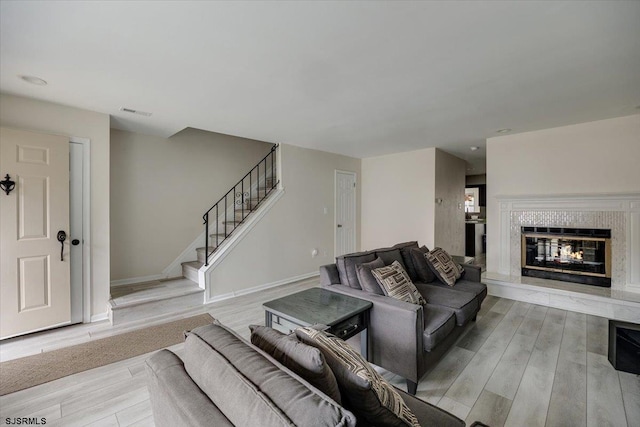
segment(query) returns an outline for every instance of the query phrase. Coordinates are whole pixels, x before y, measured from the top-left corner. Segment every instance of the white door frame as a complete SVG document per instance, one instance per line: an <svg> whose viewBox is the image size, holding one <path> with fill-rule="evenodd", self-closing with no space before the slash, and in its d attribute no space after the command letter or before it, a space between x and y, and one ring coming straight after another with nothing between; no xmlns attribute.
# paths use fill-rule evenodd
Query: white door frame
<svg viewBox="0 0 640 427"><path fill-rule="evenodd" d="M91 143L89 138L71 137L69 139L70 143L82 144L83 150L83 240L83 305L82 310L83 316L83 323L91 323L91 227L91 215L90 166L91 166L90 159Z"/></svg>
<svg viewBox="0 0 640 427"><path fill-rule="evenodd" d="M339 173L342 174L352 175L355 185L357 189L357 173L350 171L340 170L336 169L334 173L334 231L333 235L334 243L334 257L338 256L337 255L337 248L338 242L336 237L338 225L337 214L338 209L337 208L338 201L337 176ZM357 251L357 231L358 233L357 224L358 213L357 196L357 191L354 190L353 194L355 227L353 246Z"/></svg>

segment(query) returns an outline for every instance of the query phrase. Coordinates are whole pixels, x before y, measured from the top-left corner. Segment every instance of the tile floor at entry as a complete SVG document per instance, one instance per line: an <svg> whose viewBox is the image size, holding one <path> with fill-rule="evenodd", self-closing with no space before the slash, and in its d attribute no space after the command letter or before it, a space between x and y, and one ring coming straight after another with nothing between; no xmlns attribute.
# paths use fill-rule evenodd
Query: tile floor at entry
<svg viewBox="0 0 640 427"><path fill-rule="evenodd" d="M467 326L467 331L431 372L419 383L417 396L453 413L467 421L480 420L492 426L638 426L640 418L640 376L614 371L607 359L607 319L490 296L486 299L476 322ZM47 425L76 426L154 426L145 380L143 363L147 354L0 397L0 423L8 417L47 417ZM316 278L212 304L173 316L164 316L155 323L207 312L247 338L249 324L264 324L263 302L318 285ZM148 321L114 327L104 323L66 328L0 343L0 359L6 360L44 350L83 342L150 325ZM383 377L405 390L404 380L382 369ZM180 354L183 345L179 344L170 348Z"/></svg>

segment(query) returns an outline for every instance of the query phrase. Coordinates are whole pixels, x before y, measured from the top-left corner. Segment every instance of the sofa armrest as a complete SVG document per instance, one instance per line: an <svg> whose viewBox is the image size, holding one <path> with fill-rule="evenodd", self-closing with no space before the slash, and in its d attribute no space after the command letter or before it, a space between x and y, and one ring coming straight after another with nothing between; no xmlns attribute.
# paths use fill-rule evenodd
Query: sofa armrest
<svg viewBox="0 0 640 427"><path fill-rule="evenodd" d="M465 272L464 273L463 278L466 280L473 282L480 282L481 280L481 267L476 265L468 264L462 264L462 268L463 267Z"/></svg>
<svg viewBox="0 0 640 427"><path fill-rule="evenodd" d="M338 270L336 264L330 264L324 265L319 267L320 277L320 285L325 286L332 285L341 283Z"/></svg>
<svg viewBox="0 0 640 427"><path fill-rule="evenodd" d="M464 427L466 422L444 410L417 398L399 389L396 389L406 404L416 416L420 425L424 426L453 427Z"/></svg>
<svg viewBox="0 0 640 427"><path fill-rule="evenodd" d="M414 382L418 381L419 362L423 356L423 332L424 318L423 307L417 304L413 304L382 295L372 294L365 291L353 289L345 285L332 285L324 288L337 292L372 302L373 306L370 311L368 334L370 338L369 361Z"/></svg>

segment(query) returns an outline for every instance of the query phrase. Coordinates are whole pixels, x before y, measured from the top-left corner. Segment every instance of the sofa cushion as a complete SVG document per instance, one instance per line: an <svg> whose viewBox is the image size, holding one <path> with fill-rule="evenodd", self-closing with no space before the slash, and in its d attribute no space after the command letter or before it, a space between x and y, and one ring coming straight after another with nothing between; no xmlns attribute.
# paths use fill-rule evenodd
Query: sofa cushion
<svg viewBox="0 0 640 427"><path fill-rule="evenodd" d="M411 249L417 249L418 245L417 241L411 241L397 244L392 247L400 249L401 254L404 264L406 270L408 274L412 281L418 280L410 253Z"/></svg>
<svg viewBox="0 0 640 427"><path fill-rule="evenodd" d="M375 251L369 251L367 252L363 252L345 255L336 257L336 261L341 283L355 289L361 289L357 276L356 265L370 262L376 259Z"/></svg>
<svg viewBox="0 0 640 427"><path fill-rule="evenodd" d="M341 403L339 388L333 373L327 364L321 352L316 348L305 344L299 341L294 334L286 335L272 328L256 325L250 325L251 335L251 343L269 354L282 364L303 378L337 402Z"/></svg>
<svg viewBox="0 0 640 427"><path fill-rule="evenodd" d="M430 304L439 305L453 309L456 315L456 324L461 326L469 322L476 315L479 308L478 301L474 293L467 292L453 288L441 286L435 286L431 284L425 284L418 282L415 285L419 291L426 299Z"/></svg>
<svg viewBox="0 0 640 427"><path fill-rule="evenodd" d="M426 302L398 261L394 261L391 265L372 270L372 274L377 280L385 295L399 300L415 304L425 304Z"/></svg>
<svg viewBox="0 0 640 427"><path fill-rule="evenodd" d="M422 246L421 248L417 249L413 249L410 251L410 255L413 261L415 270L416 271L417 281L425 283L429 283L435 280L435 276L432 271L429 265L425 256L429 251L426 246Z"/></svg>
<svg viewBox="0 0 640 427"><path fill-rule="evenodd" d="M449 335L456 325L456 320L455 313L452 309L442 306L430 304L426 304L424 308L424 319L423 342L423 347L425 351L430 351L433 349Z"/></svg>
<svg viewBox="0 0 640 427"><path fill-rule="evenodd" d="M426 259L431 269L438 279L449 286L453 286L458 278L459 279L464 271L462 267L454 261L452 257L443 249L437 247L425 254Z"/></svg>
<svg viewBox="0 0 640 427"><path fill-rule="evenodd" d="M259 349L244 341L233 332L218 323L197 328L188 333L185 341L184 360L185 369L193 380L209 397L226 417L235 425L255 425L258 421L261 426L303 425L354 426L356 421L354 415L340 406L334 401Z"/></svg>
<svg viewBox="0 0 640 427"><path fill-rule="evenodd" d="M385 266L384 261L379 257L374 260L368 263L360 264L356 266L356 270L359 283L362 289L370 293L381 295L385 295L382 290L376 279L373 275L371 271L374 269L380 268Z"/></svg>
<svg viewBox="0 0 640 427"><path fill-rule="evenodd" d="M218 427L232 427L233 425L209 398L193 381L185 371L183 361L171 351L164 349L155 353L145 361L147 376L147 383L154 417L155 425L159 427L170 426L188 426L201 427L214 425Z"/></svg>
<svg viewBox="0 0 640 427"><path fill-rule="evenodd" d="M399 248L383 248L381 249L376 249L376 256L382 259L385 265L391 265L394 261L398 261L403 268L405 268L404 262Z"/></svg>
<svg viewBox="0 0 640 427"><path fill-rule="evenodd" d="M346 342L328 333L310 328L296 328L296 334L302 341L315 346L321 350L325 356L328 363L335 374L342 391L343 399L348 402L349 406L357 416L369 424L379 426L419 426L418 421L396 390L379 375L369 363Z"/></svg>
<svg viewBox="0 0 640 427"><path fill-rule="evenodd" d="M487 287L484 283L464 280L464 275L461 279L457 280L454 289L475 294L478 301L480 304L484 300L487 294ZM437 280L430 283L429 284L433 286L438 286L450 288L449 286ZM467 271L466 267L464 271Z"/></svg>

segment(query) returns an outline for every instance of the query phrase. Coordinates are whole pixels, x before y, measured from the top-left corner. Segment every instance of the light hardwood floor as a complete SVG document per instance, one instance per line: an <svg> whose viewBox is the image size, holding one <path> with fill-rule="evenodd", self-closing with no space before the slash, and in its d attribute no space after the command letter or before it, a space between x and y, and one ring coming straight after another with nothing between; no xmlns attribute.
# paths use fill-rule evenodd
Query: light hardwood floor
<svg viewBox="0 0 640 427"><path fill-rule="evenodd" d="M471 422L479 419L492 426L640 426L640 377L613 370L607 359L607 319L489 296L486 300L476 322L468 325L464 334L432 371L419 383L417 396ZM137 357L81 373L8 395L0 397L0 421L15 417L45 417L49 426L153 426L153 420L145 381L144 362L148 355ZM248 324L264 324L263 302L318 285L318 278L305 281L235 298L174 315L112 327L107 323L73 326L0 343L0 360L6 360L104 337L176 318L207 312L248 339ZM380 369L384 377L396 386L405 389L404 379ZM180 354L182 343L170 348Z"/></svg>

